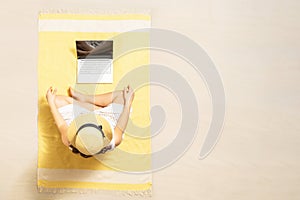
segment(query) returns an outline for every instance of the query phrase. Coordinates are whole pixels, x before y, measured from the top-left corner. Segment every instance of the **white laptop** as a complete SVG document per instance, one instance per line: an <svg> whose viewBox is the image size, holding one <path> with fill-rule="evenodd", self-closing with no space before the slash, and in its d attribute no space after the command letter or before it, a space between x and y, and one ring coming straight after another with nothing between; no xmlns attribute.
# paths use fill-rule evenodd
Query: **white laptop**
<svg viewBox="0 0 300 200"><path fill-rule="evenodd" d="M113 40L98 40L96 41L76 41L77 63L77 83L113 83Z"/></svg>

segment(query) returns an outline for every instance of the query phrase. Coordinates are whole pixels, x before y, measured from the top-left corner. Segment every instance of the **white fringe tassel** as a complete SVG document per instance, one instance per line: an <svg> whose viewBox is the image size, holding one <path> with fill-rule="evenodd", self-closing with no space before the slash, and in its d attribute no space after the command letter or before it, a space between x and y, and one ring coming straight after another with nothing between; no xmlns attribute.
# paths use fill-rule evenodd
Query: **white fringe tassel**
<svg viewBox="0 0 300 200"><path fill-rule="evenodd" d="M60 194L69 193L88 194L111 194L109 195L114 194L119 196L136 197L152 197L152 189L144 190L140 191L132 190L109 190L95 189L69 188L50 188L38 187L38 191L42 193L49 193Z"/></svg>
<svg viewBox="0 0 300 200"><path fill-rule="evenodd" d="M128 14L146 14L150 15L151 14L151 10L149 9L144 9L140 10L134 9L127 10L129 9L119 10L102 10L92 9L88 10L84 9L43 9L38 13L43 14L84 14L99 15L103 14L104 15L109 15Z"/></svg>

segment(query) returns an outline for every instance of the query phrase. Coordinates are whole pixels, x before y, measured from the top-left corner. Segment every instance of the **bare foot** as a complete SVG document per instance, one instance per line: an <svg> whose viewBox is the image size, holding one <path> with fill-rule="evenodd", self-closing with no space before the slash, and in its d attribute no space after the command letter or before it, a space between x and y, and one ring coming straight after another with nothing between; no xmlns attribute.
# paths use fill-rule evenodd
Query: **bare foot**
<svg viewBox="0 0 300 200"><path fill-rule="evenodd" d="M74 93L74 89L70 87L69 87L68 91L68 95L71 97L73 97Z"/></svg>
<svg viewBox="0 0 300 200"><path fill-rule="evenodd" d="M84 94L83 94L79 92L74 90L73 88L69 87L68 92L69 96L79 101L84 102L85 98L84 99Z"/></svg>

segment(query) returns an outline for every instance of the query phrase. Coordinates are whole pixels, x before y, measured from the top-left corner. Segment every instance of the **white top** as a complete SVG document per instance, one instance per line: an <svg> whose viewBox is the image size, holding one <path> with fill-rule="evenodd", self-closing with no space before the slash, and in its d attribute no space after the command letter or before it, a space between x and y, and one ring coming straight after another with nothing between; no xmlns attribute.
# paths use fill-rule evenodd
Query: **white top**
<svg viewBox="0 0 300 200"><path fill-rule="evenodd" d="M58 110L67 124L69 126L74 119L80 115L87 114L93 112L98 115L99 115L105 119L106 119L110 126L112 131L112 139L110 143L100 151L104 151L100 153L105 153L105 152L113 150L115 147L114 133L114 129L116 126L118 120L123 110L123 105L121 104L111 103L113 104L110 104L106 107L97 110L91 111L90 111L78 105L69 104L58 109ZM124 135L123 133L122 139L124 139Z"/></svg>

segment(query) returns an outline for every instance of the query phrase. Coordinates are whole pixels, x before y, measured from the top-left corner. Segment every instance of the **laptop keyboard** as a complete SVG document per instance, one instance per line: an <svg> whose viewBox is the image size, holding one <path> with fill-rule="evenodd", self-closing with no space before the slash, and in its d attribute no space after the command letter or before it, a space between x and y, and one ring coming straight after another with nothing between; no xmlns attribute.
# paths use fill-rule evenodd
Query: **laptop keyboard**
<svg viewBox="0 0 300 200"><path fill-rule="evenodd" d="M78 60L78 62L80 69L79 73L82 74L111 74L112 59L86 59L82 60Z"/></svg>

